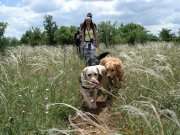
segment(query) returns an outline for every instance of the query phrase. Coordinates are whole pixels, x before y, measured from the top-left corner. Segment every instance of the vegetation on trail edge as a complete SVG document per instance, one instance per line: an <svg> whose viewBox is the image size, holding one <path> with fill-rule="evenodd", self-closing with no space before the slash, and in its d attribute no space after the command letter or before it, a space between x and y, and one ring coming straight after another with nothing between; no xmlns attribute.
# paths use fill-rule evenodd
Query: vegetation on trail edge
<svg viewBox="0 0 180 135"><path fill-rule="evenodd" d="M115 96L112 101L107 107L109 112L108 118L110 121L104 125L99 124L91 120L89 116L81 111L81 104L82 104L80 92L81 88L78 79L80 72L85 66L84 60L79 59L75 49L71 45L63 48L59 47L41 46L32 47L28 46L8 47L5 51L4 55L0 57L0 134L8 135L33 134L51 134L55 133L74 134L86 134L88 130L78 128L78 123L73 123L72 116L79 116L87 120L86 122L94 128L90 128L91 132L99 132L99 134L124 134L151 135L158 134L165 135L180 134L180 75L180 48L170 43L149 43L145 46L139 45L131 47L127 45L119 45L109 48L99 45L98 54L106 50L111 52L111 55L119 58L123 60L125 67L124 81L122 83L122 87Z"/></svg>

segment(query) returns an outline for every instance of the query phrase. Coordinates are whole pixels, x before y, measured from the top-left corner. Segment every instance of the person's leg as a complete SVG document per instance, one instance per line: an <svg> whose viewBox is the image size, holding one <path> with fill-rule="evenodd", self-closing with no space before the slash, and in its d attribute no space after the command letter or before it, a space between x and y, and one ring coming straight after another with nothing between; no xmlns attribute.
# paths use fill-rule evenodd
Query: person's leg
<svg viewBox="0 0 180 135"><path fill-rule="evenodd" d="M79 55L80 51L80 45L76 46L77 48L77 52Z"/></svg>
<svg viewBox="0 0 180 135"><path fill-rule="evenodd" d="M75 44L76 46L76 50L78 54L78 44L77 39Z"/></svg>
<svg viewBox="0 0 180 135"><path fill-rule="evenodd" d="M76 44L76 50L78 54L78 46Z"/></svg>
<svg viewBox="0 0 180 135"><path fill-rule="evenodd" d="M78 54L79 53L80 53L81 40L79 39L77 43Z"/></svg>

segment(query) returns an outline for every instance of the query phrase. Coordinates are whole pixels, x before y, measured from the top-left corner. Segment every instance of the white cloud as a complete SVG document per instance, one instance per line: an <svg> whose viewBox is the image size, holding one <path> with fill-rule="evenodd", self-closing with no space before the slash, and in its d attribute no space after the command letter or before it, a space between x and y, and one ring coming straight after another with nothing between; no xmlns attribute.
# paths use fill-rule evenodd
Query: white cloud
<svg viewBox="0 0 180 135"><path fill-rule="evenodd" d="M161 28L170 29L171 29L171 33L179 34L178 33L180 26L180 24L174 24L170 23L168 24L154 25L145 26L145 28L155 35L158 36L159 32L163 29Z"/></svg>
<svg viewBox="0 0 180 135"><path fill-rule="evenodd" d="M46 12L46 13L49 12L53 12L57 11L68 12L78 8L78 4L79 6L82 2L77 1L79 0L50 0L45 2L44 0L22 0L22 3L20 3L24 6L22 7L27 7L35 12L41 13Z"/></svg>
<svg viewBox="0 0 180 135"><path fill-rule="evenodd" d="M33 24L39 23L38 21L41 16L41 15L34 12L33 11L26 8L16 7L9 7L2 5L4 6L0 6L0 12L1 14L0 21L7 22L8 24L5 35L20 38L25 31L34 25L31 24Z"/></svg>
<svg viewBox="0 0 180 135"><path fill-rule="evenodd" d="M178 0L161 0L163 1L155 0L95 0L51 0L47 1L43 0L18 0L20 1L12 6L7 5L1 1L0 4L0 21L9 22L6 31L6 36L14 36L20 38L22 34L24 34L29 28L34 27L38 27L43 28L43 23L44 19L43 17L47 14L53 15L54 19L58 25L79 25L84 19L87 13L90 12L93 14L93 21L98 23L102 21L117 21L124 24L132 22L140 24L144 26L154 34L157 34L163 28L168 28L173 30L171 31L175 31L179 29L180 5Z"/></svg>
<svg viewBox="0 0 180 135"><path fill-rule="evenodd" d="M83 2L82 4L81 2L76 0L72 0L72 1L63 2L61 11L64 12L62 11L66 12L70 12L76 10L77 10L82 7L80 6L83 6Z"/></svg>
<svg viewBox="0 0 180 135"><path fill-rule="evenodd" d="M98 16L105 15L113 15L118 16L116 15L121 15L121 11L119 11L115 10L115 6L117 3L117 1L113 0L115 1L106 1L108 2L101 1L93 2L89 5L95 8L94 9L98 14ZM87 5L88 7L88 4Z"/></svg>

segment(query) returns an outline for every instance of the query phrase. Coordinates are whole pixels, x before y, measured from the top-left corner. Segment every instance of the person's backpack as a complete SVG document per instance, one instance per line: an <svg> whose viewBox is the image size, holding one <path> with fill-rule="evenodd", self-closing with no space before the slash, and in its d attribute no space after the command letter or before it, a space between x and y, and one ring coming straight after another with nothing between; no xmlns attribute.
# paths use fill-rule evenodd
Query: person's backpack
<svg viewBox="0 0 180 135"><path fill-rule="evenodd" d="M74 35L74 38L77 39L77 35L80 35L79 39L80 37L81 39L81 34L79 30L78 29Z"/></svg>
<svg viewBox="0 0 180 135"><path fill-rule="evenodd" d="M95 23L93 23L93 24L97 31L97 27Z"/></svg>
<svg viewBox="0 0 180 135"><path fill-rule="evenodd" d="M74 37L75 40L77 36L77 32L75 32Z"/></svg>

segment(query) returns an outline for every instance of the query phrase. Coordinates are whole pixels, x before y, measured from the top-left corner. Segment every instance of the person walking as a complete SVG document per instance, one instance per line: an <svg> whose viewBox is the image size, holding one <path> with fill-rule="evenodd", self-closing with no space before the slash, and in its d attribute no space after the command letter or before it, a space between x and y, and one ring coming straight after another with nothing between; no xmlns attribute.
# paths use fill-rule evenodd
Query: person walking
<svg viewBox="0 0 180 135"><path fill-rule="evenodd" d="M80 48L82 36L82 34L79 26L78 29L74 36L75 40L76 49L78 54L80 54L81 49Z"/></svg>
<svg viewBox="0 0 180 135"><path fill-rule="evenodd" d="M96 55L96 49L98 46L97 42L97 38L96 29L92 20L90 17L86 17L85 20L82 25L82 41L81 43L84 50L84 56L87 61L89 56L90 58L92 55Z"/></svg>

